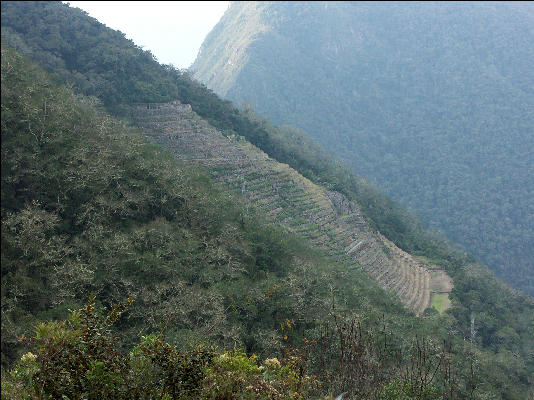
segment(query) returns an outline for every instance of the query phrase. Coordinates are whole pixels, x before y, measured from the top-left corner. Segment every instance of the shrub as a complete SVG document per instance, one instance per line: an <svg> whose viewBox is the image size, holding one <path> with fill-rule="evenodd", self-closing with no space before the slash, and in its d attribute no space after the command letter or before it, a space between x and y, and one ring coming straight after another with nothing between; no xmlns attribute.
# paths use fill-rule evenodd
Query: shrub
<svg viewBox="0 0 534 400"><path fill-rule="evenodd" d="M130 297L124 305L117 304L107 313L95 305L93 297L83 309L72 312L66 321L41 323L36 326L35 337L28 342L35 348L21 357L12 370L2 374L2 398L15 399L185 399L303 399L314 386L315 380L293 369L295 356L287 362L269 358L263 365L258 365L257 355L249 356L240 350L218 352L213 348L199 346L182 352L178 347L165 342L161 335L151 334L142 337L141 342L127 354L119 351L119 339L113 336L111 327L130 306L133 301Z"/></svg>

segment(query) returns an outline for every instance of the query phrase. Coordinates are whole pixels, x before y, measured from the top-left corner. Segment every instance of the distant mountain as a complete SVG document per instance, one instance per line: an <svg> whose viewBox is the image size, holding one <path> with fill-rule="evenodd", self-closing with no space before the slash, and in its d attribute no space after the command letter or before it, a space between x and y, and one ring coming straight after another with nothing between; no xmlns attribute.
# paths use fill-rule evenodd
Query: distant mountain
<svg viewBox="0 0 534 400"><path fill-rule="evenodd" d="M234 2L206 39L192 68L195 77L219 94L238 103L248 103L274 123L286 123L302 128L327 149L348 162L356 172L368 178L399 202L418 214L432 227L443 231L449 239L473 253L514 286L534 296L534 67L534 5L527 2L383 2Z"/></svg>

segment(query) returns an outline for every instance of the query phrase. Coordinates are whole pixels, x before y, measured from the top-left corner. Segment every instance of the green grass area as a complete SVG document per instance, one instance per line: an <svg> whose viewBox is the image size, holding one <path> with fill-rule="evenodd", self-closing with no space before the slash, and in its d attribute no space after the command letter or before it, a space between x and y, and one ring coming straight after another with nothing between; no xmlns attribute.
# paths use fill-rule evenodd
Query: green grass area
<svg viewBox="0 0 534 400"><path fill-rule="evenodd" d="M451 302L448 296L448 294L444 294L434 293L436 294L432 294L432 307L436 309L439 313L442 313L451 307Z"/></svg>

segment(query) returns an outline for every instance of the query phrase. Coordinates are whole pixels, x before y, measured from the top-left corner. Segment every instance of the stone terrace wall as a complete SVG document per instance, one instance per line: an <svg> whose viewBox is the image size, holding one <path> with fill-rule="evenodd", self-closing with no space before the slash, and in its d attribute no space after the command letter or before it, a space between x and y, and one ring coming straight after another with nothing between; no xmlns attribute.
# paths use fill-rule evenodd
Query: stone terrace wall
<svg viewBox="0 0 534 400"><path fill-rule="evenodd" d="M171 150L178 159L198 164L207 168L215 182L225 189L229 188L243 195L254 206L262 210L272 222L282 224L303 237L313 246L324 249L333 256L347 260L356 267L361 267L384 288L397 294L406 307L419 315L430 305L432 276L428 267L400 249L380 234L372 231L357 206L340 193L327 191L313 183L285 164L279 163L248 142L236 137L226 137L194 113L190 106L175 102L161 104L138 104L132 107L135 121L153 141Z"/></svg>

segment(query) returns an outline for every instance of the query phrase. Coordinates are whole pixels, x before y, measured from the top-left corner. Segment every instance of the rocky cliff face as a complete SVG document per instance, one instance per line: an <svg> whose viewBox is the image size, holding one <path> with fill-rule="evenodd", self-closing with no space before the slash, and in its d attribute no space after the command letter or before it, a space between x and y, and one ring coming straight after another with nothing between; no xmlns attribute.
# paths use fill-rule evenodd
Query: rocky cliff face
<svg viewBox="0 0 534 400"><path fill-rule="evenodd" d="M357 206L340 193L326 190L310 181L288 166L277 162L249 143L235 136L227 137L197 116L189 105L174 102L158 104L142 104L134 107L133 114L136 121L154 141L170 149L177 158L195 163L206 168L217 183L225 189L229 188L245 197L253 207L259 209L272 221L282 225L299 234L314 246L325 250L334 257L344 259L356 268L362 268L384 288L396 294L406 307L419 315L430 305L434 286L439 286L433 282L433 269L401 250L379 233L372 231Z"/></svg>
<svg viewBox="0 0 534 400"><path fill-rule="evenodd" d="M207 60L205 64L195 66L197 72L205 77L205 82L218 93L225 93L234 86L235 80L243 66L247 64L248 50L249 45L268 29L262 22L262 11L266 5L258 2L244 2L238 7L233 6L228 9L221 21L205 40L198 54ZM220 42L221 37L228 38L226 42Z"/></svg>

